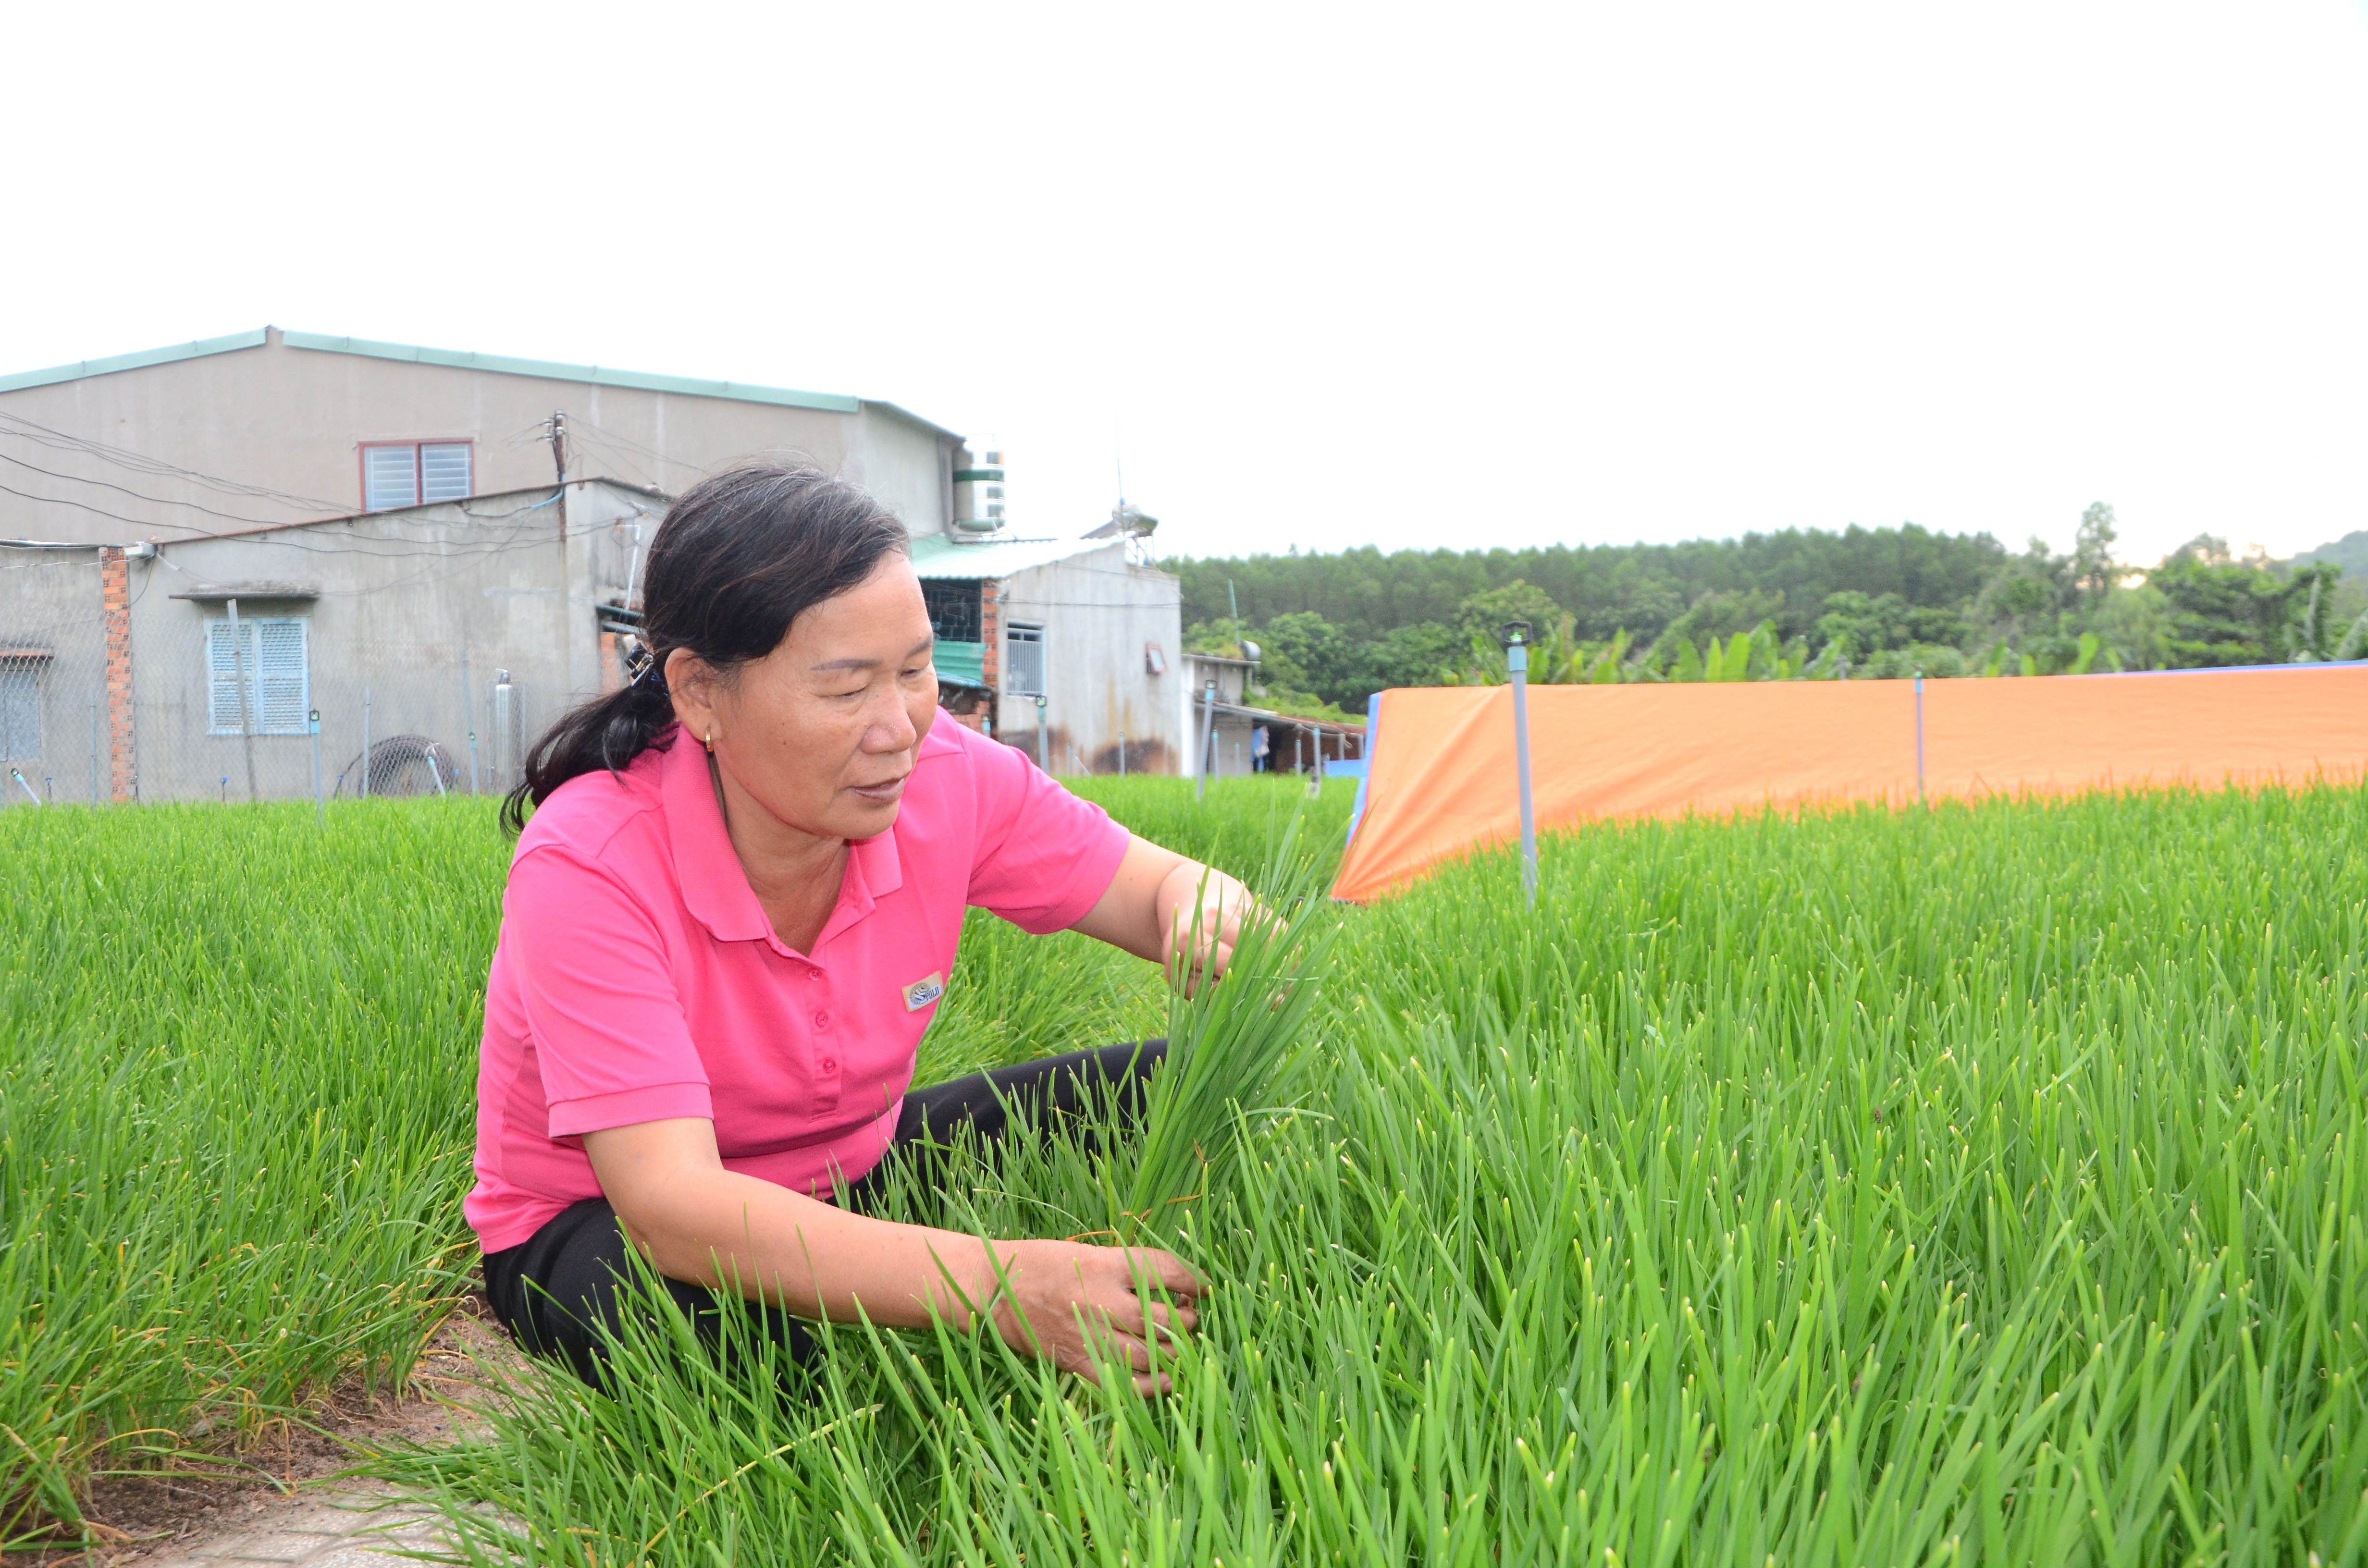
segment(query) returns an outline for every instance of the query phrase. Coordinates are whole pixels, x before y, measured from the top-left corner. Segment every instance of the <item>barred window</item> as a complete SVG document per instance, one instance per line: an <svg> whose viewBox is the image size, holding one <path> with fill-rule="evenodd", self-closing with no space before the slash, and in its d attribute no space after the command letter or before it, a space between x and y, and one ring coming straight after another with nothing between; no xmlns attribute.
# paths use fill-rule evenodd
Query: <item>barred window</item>
<svg viewBox="0 0 2368 1568"><path fill-rule="evenodd" d="M981 580L925 579L923 583L925 603L936 638L942 642L977 642L982 641L983 599Z"/></svg>
<svg viewBox="0 0 2368 1568"><path fill-rule="evenodd" d="M227 616L206 621L209 733L236 735L245 732L238 677L244 665L248 710L253 715L256 734L295 735L308 733L307 714L309 708L308 619L298 617L240 617L237 643L233 643Z"/></svg>
<svg viewBox="0 0 2368 1568"><path fill-rule="evenodd" d="M40 718L39 665L35 660L22 657L0 659L0 760L24 760L40 756Z"/></svg>

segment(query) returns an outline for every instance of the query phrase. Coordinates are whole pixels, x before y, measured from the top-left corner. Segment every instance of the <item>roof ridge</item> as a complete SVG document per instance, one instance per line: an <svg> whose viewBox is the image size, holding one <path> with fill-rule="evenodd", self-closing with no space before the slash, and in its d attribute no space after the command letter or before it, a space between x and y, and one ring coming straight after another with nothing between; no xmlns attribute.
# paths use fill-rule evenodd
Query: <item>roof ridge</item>
<svg viewBox="0 0 2368 1568"><path fill-rule="evenodd" d="M889 401L722 380L688 377L411 345L280 328L281 343L291 348L498 373L846 414L859 414L867 403L951 437L959 435ZM268 327L0 376L0 393L268 345Z"/></svg>

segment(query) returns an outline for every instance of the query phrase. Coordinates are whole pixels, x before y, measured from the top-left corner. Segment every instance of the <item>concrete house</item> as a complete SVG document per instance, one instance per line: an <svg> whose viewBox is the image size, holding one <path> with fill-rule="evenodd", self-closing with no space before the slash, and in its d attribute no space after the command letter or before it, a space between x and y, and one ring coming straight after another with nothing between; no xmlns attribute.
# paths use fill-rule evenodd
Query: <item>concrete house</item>
<svg viewBox="0 0 2368 1568"><path fill-rule="evenodd" d="M1264 728L1268 745L1264 771L1320 773L1328 766L1360 762L1364 756L1366 725L1287 714L1258 705L1257 661L1195 651L1183 655L1187 678L1177 694L1190 751L1184 772L1194 777L1205 768L1211 777L1243 776L1260 770L1254 766L1257 733Z"/></svg>
<svg viewBox="0 0 2368 1568"><path fill-rule="evenodd" d="M620 679L620 646L638 628L640 563L672 496L711 469L746 454L793 449L866 485L906 522L940 642L941 699L959 720L1037 754L1053 771L1176 771L1186 749L1166 661L1180 642L1178 584L1122 540L1016 538L1000 517L1000 472L944 429L877 401L263 331L0 379L0 778L11 801L310 796L323 795L507 789L525 747L566 706Z"/></svg>

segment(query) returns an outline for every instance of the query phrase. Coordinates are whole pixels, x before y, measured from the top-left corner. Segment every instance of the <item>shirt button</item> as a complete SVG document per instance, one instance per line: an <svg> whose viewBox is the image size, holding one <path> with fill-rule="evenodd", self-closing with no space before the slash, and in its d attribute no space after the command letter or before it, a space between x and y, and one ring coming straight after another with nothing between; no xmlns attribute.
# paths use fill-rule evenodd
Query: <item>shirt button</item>
<svg viewBox="0 0 2368 1568"><path fill-rule="evenodd" d="M830 1014L825 1010L818 1010L813 1016L814 1026L818 1029L827 1028L830 1025L831 1017Z"/></svg>
<svg viewBox="0 0 2368 1568"><path fill-rule="evenodd" d="M837 1073L838 1065L834 1058L825 1058L820 1065L825 1073Z"/></svg>

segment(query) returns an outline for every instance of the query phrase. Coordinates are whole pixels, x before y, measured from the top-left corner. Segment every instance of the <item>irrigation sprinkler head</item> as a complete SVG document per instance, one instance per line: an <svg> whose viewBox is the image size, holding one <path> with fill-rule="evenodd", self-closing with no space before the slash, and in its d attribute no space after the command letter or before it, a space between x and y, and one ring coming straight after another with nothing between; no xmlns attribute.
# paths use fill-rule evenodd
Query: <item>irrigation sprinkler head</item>
<svg viewBox="0 0 2368 1568"><path fill-rule="evenodd" d="M1499 629L1500 642L1508 649L1527 644L1531 634L1531 623L1524 619L1516 619L1503 623Z"/></svg>

